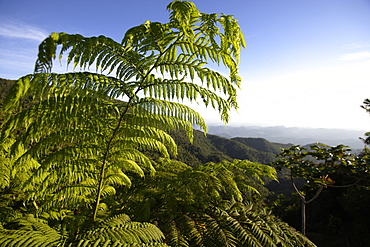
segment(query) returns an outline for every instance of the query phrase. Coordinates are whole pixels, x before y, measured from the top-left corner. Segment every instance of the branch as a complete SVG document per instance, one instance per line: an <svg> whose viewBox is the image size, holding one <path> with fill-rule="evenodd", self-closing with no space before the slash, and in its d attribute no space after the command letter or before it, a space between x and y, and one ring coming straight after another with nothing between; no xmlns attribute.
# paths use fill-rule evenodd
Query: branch
<svg viewBox="0 0 370 247"><path fill-rule="evenodd" d="M299 190L294 182L294 180L291 172L290 177L290 179L293 186L295 190L304 202L305 202L305 197L303 193L299 191Z"/></svg>
<svg viewBox="0 0 370 247"><path fill-rule="evenodd" d="M304 204L306 205L310 203L316 199L320 194L322 191L324 187L324 185L321 185L317 192L316 193L314 197L307 201L305 199L305 195L301 192L299 190L294 182L294 180L292 175L291 173L290 177L292 184L295 190L301 198Z"/></svg>
<svg viewBox="0 0 370 247"><path fill-rule="evenodd" d="M324 185L322 184L318 191L316 193L314 197L308 201L305 202L305 204L308 204L315 200L320 194L322 191L324 187Z"/></svg>
<svg viewBox="0 0 370 247"><path fill-rule="evenodd" d="M363 176L358 179L358 180L351 184L345 185L337 185L339 186L333 185L328 185L329 187L336 188L346 188L351 187L357 184L363 179L365 178L366 174L363 175Z"/></svg>

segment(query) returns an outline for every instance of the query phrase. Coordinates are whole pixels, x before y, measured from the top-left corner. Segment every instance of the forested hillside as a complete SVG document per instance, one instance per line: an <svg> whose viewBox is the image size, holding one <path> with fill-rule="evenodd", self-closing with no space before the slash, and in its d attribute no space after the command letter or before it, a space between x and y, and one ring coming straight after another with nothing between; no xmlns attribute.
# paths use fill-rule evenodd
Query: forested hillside
<svg viewBox="0 0 370 247"><path fill-rule="evenodd" d="M8 80L1 78L0 79L0 112L2 112L3 107L3 102L10 88L14 83L16 81L12 80Z"/></svg>
<svg viewBox="0 0 370 247"><path fill-rule="evenodd" d="M273 143L261 138L237 138L229 139L210 134L204 135L204 133L194 129L194 138L193 143L190 143L183 130L172 134L178 146L179 155L175 158L190 165L195 166L208 162L218 162L225 160L239 159L243 160L245 159L263 164L270 163L276 159L276 154L281 152L281 148L286 148L291 146L291 144L285 144Z"/></svg>
<svg viewBox="0 0 370 247"><path fill-rule="evenodd" d="M15 81L13 80L9 80L1 78L0 79L0 103L2 107L2 103L5 98L7 93L12 85L13 85Z"/></svg>
<svg viewBox="0 0 370 247"><path fill-rule="evenodd" d="M257 150L263 152L277 154L281 153L282 148L288 148L293 144L286 144L271 142L263 138L249 138L239 137L232 138L232 140L234 140L244 144Z"/></svg>

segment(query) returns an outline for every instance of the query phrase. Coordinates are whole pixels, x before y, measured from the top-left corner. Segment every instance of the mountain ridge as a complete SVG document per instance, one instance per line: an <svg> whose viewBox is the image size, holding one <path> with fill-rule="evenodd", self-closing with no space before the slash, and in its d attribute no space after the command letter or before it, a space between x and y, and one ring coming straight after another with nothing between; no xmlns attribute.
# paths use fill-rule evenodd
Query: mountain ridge
<svg viewBox="0 0 370 247"><path fill-rule="evenodd" d="M208 134L217 135L222 137L231 139L240 137L263 138L270 142L285 143L292 143L296 145L304 145L317 142L324 143L330 146L335 146L341 144L349 146L353 149L363 149L364 145L361 139L366 131L358 130L335 129L319 128L303 128L295 127L273 126L268 127L252 126L232 126L208 125Z"/></svg>
<svg viewBox="0 0 370 247"><path fill-rule="evenodd" d="M194 130L194 138L193 143L190 143L184 131L176 131L171 133L171 134L178 146L178 155L173 158L186 163L191 166L197 166L209 162L220 162L223 160L230 160L237 159L244 160L244 159L263 164L267 164L276 160L276 154L280 153L282 148L288 148L294 144L273 143L261 138L238 138L230 139L210 134L205 135L204 133L198 130Z"/></svg>

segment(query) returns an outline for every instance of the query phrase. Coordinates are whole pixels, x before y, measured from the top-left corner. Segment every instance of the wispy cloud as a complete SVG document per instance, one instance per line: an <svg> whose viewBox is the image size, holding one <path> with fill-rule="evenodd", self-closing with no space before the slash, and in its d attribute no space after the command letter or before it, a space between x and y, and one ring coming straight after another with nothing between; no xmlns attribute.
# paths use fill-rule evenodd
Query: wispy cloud
<svg viewBox="0 0 370 247"><path fill-rule="evenodd" d="M0 36L2 36L12 38L16 38L29 39L38 41L42 41L44 39L48 36L47 32L37 27L32 26L22 23L13 21L13 22L4 22L0 24Z"/></svg>
<svg viewBox="0 0 370 247"><path fill-rule="evenodd" d="M370 47L370 44L368 43L347 43L349 44L345 44L340 47L342 49L349 50L362 49L366 49Z"/></svg>
<svg viewBox="0 0 370 247"><path fill-rule="evenodd" d="M343 49L358 49L363 47L364 46L357 43L348 43L350 44L346 44L341 47Z"/></svg>
<svg viewBox="0 0 370 247"><path fill-rule="evenodd" d="M363 52L358 52L346 54L342 55L341 59L347 61L358 60L363 59L370 58L370 52L366 51L361 51Z"/></svg>

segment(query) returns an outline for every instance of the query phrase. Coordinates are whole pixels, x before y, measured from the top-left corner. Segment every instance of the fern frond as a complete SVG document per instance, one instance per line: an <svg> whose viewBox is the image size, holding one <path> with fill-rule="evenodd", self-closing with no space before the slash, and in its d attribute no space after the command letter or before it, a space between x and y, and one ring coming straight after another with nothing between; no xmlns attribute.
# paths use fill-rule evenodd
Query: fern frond
<svg viewBox="0 0 370 247"><path fill-rule="evenodd" d="M179 103L166 101L150 98L143 98L137 103L137 107L133 107L133 113L141 115L143 110L155 114L163 116L171 117L177 119L181 119L195 125L199 126L204 130L206 129L206 125L203 119L200 114L189 107Z"/></svg>
<svg viewBox="0 0 370 247"><path fill-rule="evenodd" d="M141 110L136 111L135 118L129 118L127 119L127 123L135 125L144 125L146 122L146 126L151 127L153 127L164 131L167 132L180 129L185 130L186 134L191 142L193 138L193 126L191 122L185 120L178 117L168 116L156 114L151 114L145 113L142 108ZM207 130L206 128L205 131Z"/></svg>
<svg viewBox="0 0 370 247"><path fill-rule="evenodd" d="M116 139L131 137L144 137L152 139L159 141L165 145L168 150L175 154L177 153L177 147L175 142L171 136L166 132L158 128L150 126L141 125L125 124L117 135Z"/></svg>
<svg viewBox="0 0 370 247"><path fill-rule="evenodd" d="M124 214L119 214L121 215L117 215L104 220L104 221L101 225L104 227L117 227L125 224L131 221L130 217L128 215Z"/></svg>
<svg viewBox="0 0 370 247"><path fill-rule="evenodd" d="M206 214L204 216L203 214L205 224L206 224L207 229L205 242L211 244L209 245L228 246L232 247L237 246L237 240L233 234L226 228L222 226L222 222L218 222L219 219L216 219Z"/></svg>
<svg viewBox="0 0 370 247"><path fill-rule="evenodd" d="M120 158L116 159L114 163L111 164L111 166L117 169L117 168L119 169L118 173L128 172L132 172L137 174L141 177L144 177L144 172L142 168L134 161L129 159L124 158L118 159Z"/></svg>
<svg viewBox="0 0 370 247"><path fill-rule="evenodd" d="M150 223L146 223L132 222L127 215L117 215L110 219L104 221L98 228L88 231L84 234L77 237L77 241L81 243L77 246L86 246L82 243L92 243L96 244L101 243L106 243L108 242L117 244L117 246L147 246L159 244L159 246L166 246L163 242L164 236L162 232L156 227Z"/></svg>
<svg viewBox="0 0 370 247"><path fill-rule="evenodd" d="M201 100L207 108L209 106L217 110L221 115L223 120L229 119L228 112L233 108L237 108L236 95L236 90L228 85L224 83L217 83L218 85L214 84L217 82L212 80L212 76L203 75L205 81L210 82L216 82L208 86L216 87L218 89L209 89L191 82L171 80L165 80L161 81L158 79L156 79L155 83L148 85L144 87L144 93L152 97L160 99L169 100L177 100L181 101L186 100L190 102L198 102ZM228 97L224 98L213 91L223 90L225 94L223 95L228 95Z"/></svg>
<svg viewBox="0 0 370 247"><path fill-rule="evenodd" d="M59 59L62 59L63 54L68 51L67 62L68 64L73 61L74 68L78 66L85 69L92 65L95 61L97 69L98 67L103 71L112 65L116 65L120 63L128 63L131 61L125 55L128 53L129 49L125 49L122 45L109 38L103 36L87 38L77 34L76 35L72 35L64 33L53 33L40 44L38 58L35 68L35 72L40 73L47 73L51 71L53 65L53 61L56 57L57 47L61 46L59 55ZM112 68L110 72L114 69Z"/></svg>
<svg viewBox="0 0 370 247"><path fill-rule="evenodd" d="M161 142L157 140L151 138L141 137L127 137L125 138L119 139L115 141L115 145L125 148L125 147L129 147L133 149L144 150L148 150L155 151L162 154L164 157L168 158L170 157L167 149L165 145Z"/></svg>
<svg viewBox="0 0 370 247"><path fill-rule="evenodd" d="M186 1L174 1L168 5L170 16L169 23L147 22L128 31L120 43L104 36L92 37L62 33L53 33L40 44L34 74L21 77L12 88L4 103L5 118L2 127L0 140L17 139L2 157L12 165L1 167L14 173L19 171L26 179L22 184L27 200L33 201L41 210L62 207L70 211L84 204L88 207L95 199L94 220L99 206L101 196L115 194L115 186L131 185L128 174L133 172L142 176L146 171L154 172L154 167L144 152L149 150L160 154L167 159L176 154L176 146L173 140L166 132L177 129L185 129L190 140L193 133L192 125L197 125L206 132L206 124L200 114L183 104L170 101L184 101L199 102L218 111L225 122L229 121L229 110L237 108L236 92L239 85L238 68L240 49L245 46L243 37L236 20L230 16L213 14L207 15L200 12L193 3ZM220 198L224 189L220 179L197 170L190 179L186 171L182 182L205 178L210 184L200 181L197 188L210 190L210 197ZM64 59L75 69L79 68L82 72L59 74L52 73L54 59ZM229 71L228 77L209 68L212 63L223 64ZM95 65L95 74L86 70ZM30 103L26 109L21 108L26 101ZM188 201L195 201L193 194ZM127 102L117 100L123 97ZM184 195L190 191L181 191Z"/></svg>
<svg viewBox="0 0 370 247"><path fill-rule="evenodd" d="M12 178L11 174L12 175L11 163L9 159L10 158L7 158L0 156L0 189L5 189L3 188L9 187Z"/></svg>
<svg viewBox="0 0 370 247"><path fill-rule="evenodd" d="M111 162L113 166L116 166L125 171L129 172L133 172L140 175L140 176L144 176L144 170L152 173L156 172L152 164L152 162L148 157L138 150L129 148L123 149L118 145L113 148L112 149L112 157Z"/></svg>
<svg viewBox="0 0 370 247"><path fill-rule="evenodd" d="M33 246L37 247L46 246L60 246L62 243L62 236L58 232L51 228L47 225L37 220L31 215L17 221L20 226L17 230L0 229L0 246Z"/></svg>

